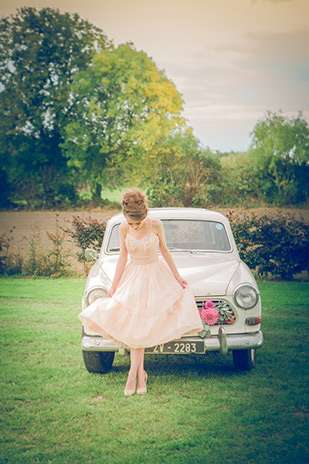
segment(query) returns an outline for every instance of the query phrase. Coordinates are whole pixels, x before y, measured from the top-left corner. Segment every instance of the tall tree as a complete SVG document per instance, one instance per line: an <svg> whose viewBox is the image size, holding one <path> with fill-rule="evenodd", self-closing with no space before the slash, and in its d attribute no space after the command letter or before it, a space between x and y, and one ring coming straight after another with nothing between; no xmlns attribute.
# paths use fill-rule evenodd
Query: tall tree
<svg viewBox="0 0 309 464"><path fill-rule="evenodd" d="M32 8L21 8L16 15L0 19L0 110L3 118L0 128L0 154L2 163L6 168L12 183L18 186L17 190L31 200L42 198L43 204L48 205L53 203L55 196L63 194L67 195L74 190L70 185L70 172L67 166L67 161L62 152L61 145L63 141L63 128L68 117L72 110L72 103L70 86L73 80L75 73L87 67L95 52L100 51L106 47L107 39L102 31L88 22L80 18L77 14L61 13L57 10L46 8L39 10Z"/></svg>
<svg viewBox="0 0 309 464"><path fill-rule="evenodd" d="M194 135L191 128L185 127L183 129L176 131L166 138L162 138L153 149L144 166L147 166L143 181L145 186L148 185L148 194L154 206L160 206L209 206L214 200L219 201L219 196L222 189L222 184L220 181L221 167L219 158L211 152L210 148L203 148L198 140Z"/></svg>
<svg viewBox="0 0 309 464"><path fill-rule="evenodd" d="M132 44L127 43L115 48L110 47L95 56L91 66L76 75L75 84L72 88L72 100L74 104L74 110L71 115L71 120L66 129L67 136L64 145L70 164L78 167L92 185L93 196L99 198L102 184L109 185L122 184L125 175L141 168L145 151L149 151L163 134L167 136L170 130L183 122L180 116L183 102L174 85L144 52L135 50Z"/></svg>
<svg viewBox="0 0 309 464"><path fill-rule="evenodd" d="M309 167L309 126L301 112L295 117L290 118L282 116L281 112L275 113L268 112L265 118L257 122L252 134L252 141L249 154L254 176L256 177L261 194L268 201L284 204L287 203L295 204L307 201L308 197Z"/></svg>

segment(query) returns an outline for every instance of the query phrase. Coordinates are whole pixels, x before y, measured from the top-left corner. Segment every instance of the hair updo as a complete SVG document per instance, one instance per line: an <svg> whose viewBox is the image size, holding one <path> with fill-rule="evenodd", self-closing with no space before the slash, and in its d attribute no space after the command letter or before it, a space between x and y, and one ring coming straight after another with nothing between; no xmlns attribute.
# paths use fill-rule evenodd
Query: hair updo
<svg viewBox="0 0 309 464"><path fill-rule="evenodd" d="M121 203L123 214L137 221L141 221L146 218L148 210L147 205L147 200L145 194L136 188L132 188L126 192L122 195Z"/></svg>

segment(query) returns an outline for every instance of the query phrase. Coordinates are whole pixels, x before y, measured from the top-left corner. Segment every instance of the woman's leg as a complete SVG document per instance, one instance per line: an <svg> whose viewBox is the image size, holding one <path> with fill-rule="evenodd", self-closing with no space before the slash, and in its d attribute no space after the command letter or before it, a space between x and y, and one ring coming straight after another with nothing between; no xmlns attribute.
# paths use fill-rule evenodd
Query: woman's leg
<svg viewBox="0 0 309 464"><path fill-rule="evenodd" d="M145 380L144 361L144 349L140 350L142 351L140 362L137 373L138 379L138 388L144 388L146 385Z"/></svg>
<svg viewBox="0 0 309 464"><path fill-rule="evenodd" d="M135 388L136 382L136 378L138 378L138 387L145 387L144 364L144 349L135 349L131 348L130 352L131 364L126 385L126 390L131 390Z"/></svg>

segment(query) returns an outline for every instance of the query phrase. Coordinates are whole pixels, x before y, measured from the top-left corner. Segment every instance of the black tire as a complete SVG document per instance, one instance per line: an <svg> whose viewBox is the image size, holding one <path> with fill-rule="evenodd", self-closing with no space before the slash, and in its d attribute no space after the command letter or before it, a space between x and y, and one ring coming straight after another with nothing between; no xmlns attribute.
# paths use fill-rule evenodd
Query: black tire
<svg viewBox="0 0 309 464"><path fill-rule="evenodd" d="M111 368L113 363L115 352L111 352L89 351L82 351L84 363L86 368L88 372L93 373L104 373L108 372Z"/></svg>
<svg viewBox="0 0 309 464"><path fill-rule="evenodd" d="M234 368L237 370L246 370L248 371L256 367L256 349L249 349L247 350L233 350L233 358Z"/></svg>
<svg viewBox="0 0 309 464"><path fill-rule="evenodd" d="M111 368L114 360L115 352L111 352L89 351L82 351L84 364L88 372L93 373L104 373L108 372ZM82 327L82 338L85 334L84 327Z"/></svg>

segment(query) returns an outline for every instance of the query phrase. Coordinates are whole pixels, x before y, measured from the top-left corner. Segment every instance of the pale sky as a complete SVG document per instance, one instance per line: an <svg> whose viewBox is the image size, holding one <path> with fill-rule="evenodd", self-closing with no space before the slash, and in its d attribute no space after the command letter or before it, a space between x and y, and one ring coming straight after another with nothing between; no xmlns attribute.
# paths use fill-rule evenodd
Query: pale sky
<svg viewBox="0 0 309 464"><path fill-rule="evenodd" d="M18 7L26 6L59 8L61 12L75 12L100 28L116 44L132 41L138 50L144 50L174 83L185 101L184 116L204 146L224 151L248 149L251 132L258 119L264 118L267 110L275 111L282 110L285 115L297 115L298 110L303 110L305 117L309 119L309 0L48 0L0 0L0 16L15 14Z"/></svg>

